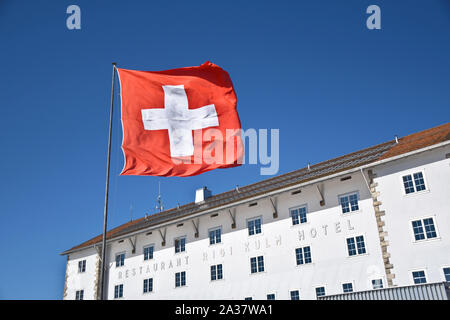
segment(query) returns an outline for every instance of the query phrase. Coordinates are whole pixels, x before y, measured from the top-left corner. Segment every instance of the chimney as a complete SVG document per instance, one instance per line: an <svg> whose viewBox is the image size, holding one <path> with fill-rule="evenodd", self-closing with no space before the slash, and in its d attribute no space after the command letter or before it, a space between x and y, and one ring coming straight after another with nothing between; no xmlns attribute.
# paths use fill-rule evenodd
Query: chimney
<svg viewBox="0 0 450 320"><path fill-rule="evenodd" d="M199 203L202 202L208 198L211 197L212 194L210 190L208 190L206 186L202 188L196 190L195 201L195 203Z"/></svg>

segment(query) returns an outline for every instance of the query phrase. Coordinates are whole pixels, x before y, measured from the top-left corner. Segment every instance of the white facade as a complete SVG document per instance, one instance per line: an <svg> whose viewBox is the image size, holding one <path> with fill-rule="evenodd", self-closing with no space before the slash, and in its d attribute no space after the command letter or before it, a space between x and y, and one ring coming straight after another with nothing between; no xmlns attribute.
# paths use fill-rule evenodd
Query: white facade
<svg viewBox="0 0 450 320"><path fill-rule="evenodd" d="M387 268L393 286L413 285L412 271L425 270L427 283L445 281L443 267L450 267L450 159L445 157L450 151L450 144L445 144L429 150L401 156L396 160L376 163L305 183L275 195L236 203L231 212L235 214L236 228L232 229L232 220L229 210L224 208L174 221L167 225L156 226L108 242L107 251L108 270L107 277L107 298L115 299L115 286L123 285L123 299L243 299L247 297L266 300L268 294L274 294L276 299L291 299L291 291L298 291L300 299L316 299L316 287L324 287L326 295L343 293L343 283L351 283L353 291L373 290L372 280L381 279L384 287L388 287ZM68 254L65 299L75 299L76 291L84 290L84 299L96 299L99 257L95 248L89 247ZM416 241L412 227L412 221L432 216L437 233L435 238ZM419 172L423 173L426 189L406 195L402 176ZM367 172L369 168L376 175L373 179L380 207L385 213L381 218L385 225L380 229L376 219L372 187ZM339 201L339 196L356 193L358 197L358 209L344 214ZM346 239L363 236L365 252L350 257ZM289 210L301 206L307 207L307 222L294 225ZM312 263L297 265L295 249L310 246ZM256 217L262 217L261 234L249 235L247 221ZM251 258L264 256L264 272L251 273ZM221 243L210 245L209 230L221 227ZM211 265L222 265L223 279L211 281ZM175 253L174 243L179 237L186 237L185 252ZM175 273L185 271L186 286L175 287ZM153 259L144 260L143 247L154 245ZM143 293L144 279L153 278L152 292ZM125 253L124 266L116 266L116 254ZM86 260L86 271L78 273L79 260ZM389 263L383 258L382 240L389 256ZM274 217L274 209L270 199L274 200L278 216ZM166 245L162 247L162 236L165 232ZM302 190L294 195L292 190ZM194 225L198 226L198 238Z"/></svg>

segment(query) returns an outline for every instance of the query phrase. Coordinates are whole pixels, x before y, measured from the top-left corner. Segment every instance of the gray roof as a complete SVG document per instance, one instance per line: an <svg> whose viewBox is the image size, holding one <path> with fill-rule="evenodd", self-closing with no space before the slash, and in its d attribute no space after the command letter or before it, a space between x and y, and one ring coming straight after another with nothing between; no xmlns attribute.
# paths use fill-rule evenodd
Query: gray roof
<svg viewBox="0 0 450 320"><path fill-rule="evenodd" d="M193 202L185 205L158 213L127 223L109 231L107 235L107 239L115 238L152 227L166 222L185 217L208 210L221 207L242 200L287 187L297 185L312 180L348 170L357 167L374 162L382 156L395 145L395 141L391 141L340 157L314 165L271 178L243 187L239 187L239 191L234 190L211 196L201 203L197 204ZM100 235L92 239L68 250L61 254L65 254L101 242L102 236Z"/></svg>

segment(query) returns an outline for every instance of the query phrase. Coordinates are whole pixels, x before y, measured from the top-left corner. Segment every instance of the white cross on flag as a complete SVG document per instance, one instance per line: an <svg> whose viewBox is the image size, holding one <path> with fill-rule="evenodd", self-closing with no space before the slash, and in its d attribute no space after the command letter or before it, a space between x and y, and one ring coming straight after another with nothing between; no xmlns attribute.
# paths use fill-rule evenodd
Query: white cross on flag
<svg viewBox="0 0 450 320"><path fill-rule="evenodd" d="M240 133L240 122L236 109L236 97L231 80L227 72L214 64L207 62L198 67L192 67L155 72L118 69L121 90L123 138L122 147L125 157L125 163L121 175L193 176L217 168L225 168L240 165L243 155L243 148Z"/></svg>

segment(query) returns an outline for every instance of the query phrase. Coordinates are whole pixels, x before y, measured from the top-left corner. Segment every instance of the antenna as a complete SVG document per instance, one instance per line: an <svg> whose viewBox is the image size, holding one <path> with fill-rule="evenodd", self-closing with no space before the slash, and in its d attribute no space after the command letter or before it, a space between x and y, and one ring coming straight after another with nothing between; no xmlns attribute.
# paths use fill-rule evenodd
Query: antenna
<svg viewBox="0 0 450 320"><path fill-rule="evenodd" d="M164 211L163 210L163 206L161 194L160 182L158 182L158 193L156 209L157 210L160 212Z"/></svg>
<svg viewBox="0 0 450 320"><path fill-rule="evenodd" d="M133 221L133 217L132 213L133 209L133 205L131 203L130 208L130 221Z"/></svg>

